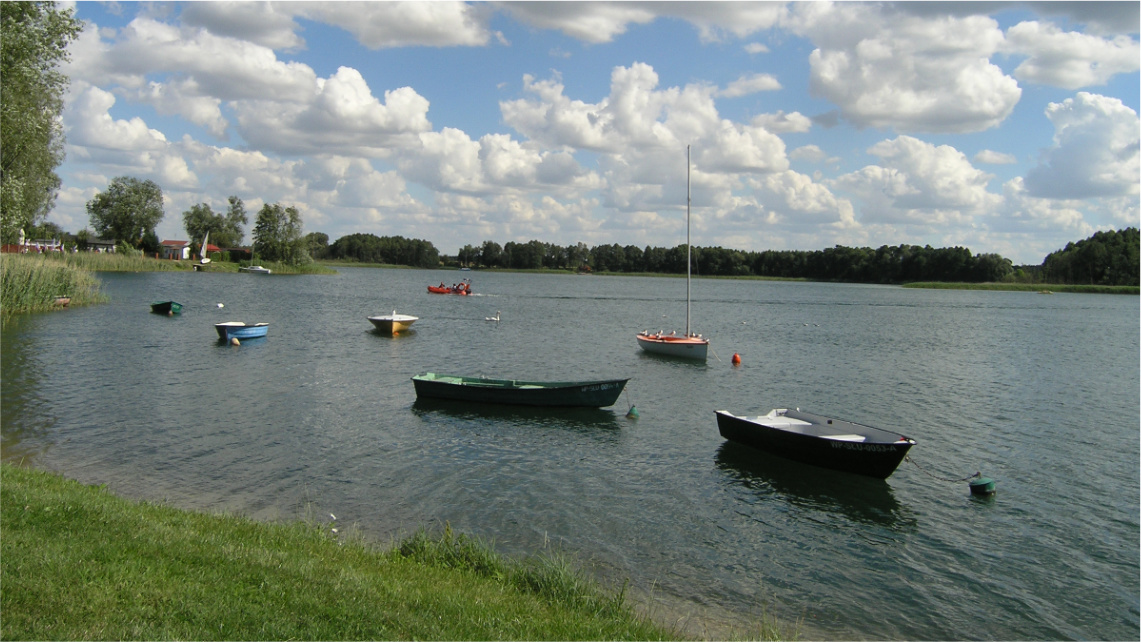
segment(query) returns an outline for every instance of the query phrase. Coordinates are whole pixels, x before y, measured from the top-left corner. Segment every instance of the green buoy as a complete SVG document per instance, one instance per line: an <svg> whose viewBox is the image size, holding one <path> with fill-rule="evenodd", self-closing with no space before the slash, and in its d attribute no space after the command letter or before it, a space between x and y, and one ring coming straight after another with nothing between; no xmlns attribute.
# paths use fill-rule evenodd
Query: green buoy
<svg viewBox="0 0 1141 642"><path fill-rule="evenodd" d="M635 406L632 405L626 415L627 418L636 419L640 416Z"/></svg>
<svg viewBox="0 0 1141 642"><path fill-rule="evenodd" d="M969 482L970 491L972 495L990 495L996 492L994 480L986 477L977 477Z"/></svg>

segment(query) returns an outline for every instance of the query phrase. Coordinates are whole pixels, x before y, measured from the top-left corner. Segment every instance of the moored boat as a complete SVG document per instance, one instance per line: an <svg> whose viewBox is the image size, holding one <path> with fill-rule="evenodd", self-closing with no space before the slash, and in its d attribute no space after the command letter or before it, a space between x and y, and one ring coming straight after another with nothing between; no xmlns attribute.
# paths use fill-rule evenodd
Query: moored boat
<svg viewBox="0 0 1141 642"><path fill-rule="evenodd" d="M180 314L183 306L179 302L167 300L169 301L164 301L152 302L150 305L152 313L168 315Z"/></svg>
<svg viewBox="0 0 1141 642"><path fill-rule="evenodd" d="M723 438L798 462L884 479L891 475L915 443L913 439L893 432L856 423L792 409L774 409L765 415L748 417L738 416L723 410L716 411L719 432Z"/></svg>
<svg viewBox="0 0 1141 642"><path fill-rule="evenodd" d="M243 272L259 274L271 274L272 270L264 267L260 265L252 265L250 266L240 267L239 271Z"/></svg>
<svg viewBox="0 0 1141 642"><path fill-rule="evenodd" d="M614 405L629 379L556 382L509 380L439 374L428 372L412 377L418 397L483 403L562 407L603 407Z"/></svg>
<svg viewBox="0 0 1141 642"><path fill-rule="evenodd" d="M410 315L398 314L394 309L391 315L381 315L368 317L368 319L375 327L380 332L394 335L402 331L408 330L414 322L420 318Z"/></svg>
<svg viewBox="0 0 1141 642"><path fill-rule="evenodd" d="M667 334L661 331L653 334L645 330L636 336L639 346L646 352L660 355L705 361L707 357L709 341L699 334L690 331L691 305L691 276L690 209L691 202L690 191L690 148L687 144L687 183L686 234L687 261L686 284L686 321L684 334L678 336L675 331Z"/></svg>
<svg viewBox="0 0 1141 642"><path fill-rule="evenodd" d="M637 340L644 351L666 356L706 360L709 342L699 334L694 334L687 336L679 336L673 333L666 334L661 332L655 333L644 331L636 336Z"/></svg>
<svg viewBox="0 0 1141 642"><path fill-rule="evenodd" d="M268 329L268 323L263 323L249 324L244 322L231 321L214 324L214 326L221 340L228 340L235 338L240 339L247 339L267 336Z"/></svg>

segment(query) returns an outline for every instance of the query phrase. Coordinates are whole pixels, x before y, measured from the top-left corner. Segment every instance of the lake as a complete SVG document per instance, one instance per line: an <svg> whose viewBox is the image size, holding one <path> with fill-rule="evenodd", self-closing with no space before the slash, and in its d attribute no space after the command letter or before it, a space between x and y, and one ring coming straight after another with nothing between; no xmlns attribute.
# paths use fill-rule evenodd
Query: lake
<svg viewBox="0 0 1141 642"><path fill-rule="evenodd" d="M637 331L685 329L684 279L348 268L333 276L182 273L100 274L110 304L14 318L2 331L2 454L121 494L195 510L239 512L260 519L335 518L383 542L442 524L487 539L505 555L533 554L548 546L570 552L606 584L628 579L637 599L650 600L652 614L710 636L766 615L800 623L801 639L1137 639L1139 635L1140 308L1136 296L925 290L883 286L694 279L692 327L713 341L707 363L684 362L643 354L634 340ZM883 482L786 462L721 440L713 411L759 414L776 407L797 407L901 432L919 442L893 476ZM603 410L529 410L417 402L410 377L424 371L505 378L559 380L631 377L619 404ZM211 324L229 320L270 323L269 337L236 347L220 343ZM376 335L366 317L395 311L420 317L412 332L396 337ZM474 297L428 294L425 287L466 277L474 279ZM961 479L978 471L996 481L996 495L976 498ZM182 316L150 315L151 300L183 302Z"/></svg>

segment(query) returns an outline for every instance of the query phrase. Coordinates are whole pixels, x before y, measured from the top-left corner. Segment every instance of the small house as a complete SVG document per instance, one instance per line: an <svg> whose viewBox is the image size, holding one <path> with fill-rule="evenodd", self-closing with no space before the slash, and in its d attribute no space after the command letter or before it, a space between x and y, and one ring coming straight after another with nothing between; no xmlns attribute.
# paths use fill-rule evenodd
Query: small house
<svg viewBox="0 0 1141 642"><path fill-rule="evenodd" d="M188 260L190 257L190 242L181 240L164 240L161 242L162 250L162 258L174 260Z"/></svg>

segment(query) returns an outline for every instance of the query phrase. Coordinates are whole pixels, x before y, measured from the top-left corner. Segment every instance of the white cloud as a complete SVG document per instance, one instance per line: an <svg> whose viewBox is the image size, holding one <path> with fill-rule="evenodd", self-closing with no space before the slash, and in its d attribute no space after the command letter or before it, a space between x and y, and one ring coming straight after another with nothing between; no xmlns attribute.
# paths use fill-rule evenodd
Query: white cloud
<svg viewBox="0 0 1141 642"><path fill-rule="evenodd" d="M744 49L746 53L753 54L767 53L770 51L768 47L761 43L749 43L745 45Z"/></svg>
<svg viewBox="0 0 1141 642"><path fill-rule="evenodd" d="M829 157L818 145L810 144L792 150L789 154L790 159L795 160L801 160L814 163L837 163L840 159L837 157Z"/></svg>
<svg viewBox="0 0 1141 642"><path fill-rule="evenodd" d="M489 42L491 35L486 23L488 16L479 6L460 2L322 2L282 3L307 18L336 26L348 31L363 45L371 49L416 46L482 46Z"/></svg>
<svg viewBox="0 0 1141 642"><path fill-rule="evenodd" d="M97 87L87 87L75 96L65 113L65 122L68 144L100 150L127 152L159 151L167 147L168 141L160 131L149 128L141 118L136 117L129 120L115 120L109 112L117 100L112 94Z"/></svg>
<svg viewBox="0 0 1141 642"><path fill-rule="evenodd" d="M645 24L653 21L657 16L651 4L633 3L628 4L592 2L588 3L560 2L505 2L498 6L520 21L537 28L558 30L571 37L590 43L610 42L617 36L625 33L630 23Z"/></svg>
<svg viewBox="0 0 1141 642"><path fill-rule="evenodd" d="M214 1L210 2L192 2L181 5L181 21L188 25L202 27L215 34L252 42L271 49L291 51L303 49L305 42L296 32L301 28L293 18L294 14L287 10L295 3L275 3L236 1Z"/></svg>
<svg viewBox="0 0 1141 642"><path fill-rule="evenodd" d="M968 224L972 218L997 206L1002 198L985 191L992 176L974 168L961 152L949 146L938 146L907 136L902 136L892 140L885 140L871 147L867 152L880 158L882 164L868 166L858 171L844 175L832 182L835 187L856 194L862 203L863 222L924 224Z"/></svg>
<svg viewBox="0 0 1141 642"><path fill-rule="evenodd" d="M743 75L737 80L732 82L723 90L719 91L717 95L721 97L731 98L743 96L763 91L770 91L779 90L781 86L778 80L770 74L765 73L761 74L755 74Z"/></svg>
<svg viewBox="0 0 1141 642"><path fill-rule="evenodd" d="M995 21L984 16L926 18L907 15L879 5L859 3L802 3L794 5L794 16L786 23L793 31L807 36L819 47L810 54L812 93L838 105L841 115L858 127L889 128L899 132L977 132L996 126L1011 114L1022 93L1016 82L987 60L1001 45L1003 36Z"/></svg>
<svg viewBox="0 0 1141 642"><path fill-rule="evenodd" d="M1141 67L1141 46L1135 39L1122 35L1110 39L1074 32L1064 32L1053 24L1031 21L1021 23L1009 29L1006 36L1010 50L1030 56L1013 71L1014 76L1022 81L1073 89L1096 85L1104 85L1116 74L1137 72Z"/></svg>
<svg viewBox="0 0 1141 642"><path fill-rule="evenodd" d="M242 100L231 103L242 137L256 147L285 154L304 153L330 153L374 157L389 155L393 149L417 144L416 135L432 128L427 116L429 102L409 87L386 91L382 102L375 98L358 70L342 67L329 79L318 79L306 94L297 97L297 101Z"/></svg>
<svg viewBox="0 0 1141 642"><path fill-rule="evenodd" d="M975 155L973 159L975 163L990 164L1013 164L1017 162L1017 158L1011 154L994 151L989 150L982 150Z"/></svg>
<svg viewBox="0 0 1141 642"><path fill-rule="evenodd" d="M1050 103L1045 112L1055 128L1054 145L1043 153L1039 164L1026 175L1026 188L1032 196L1052 198L1072 198L1137 196L1139 192L1141 129L1137 114L1118 99L1080 91L1076 96L1059 103Z"/></svg>
<svg viewBox="0 0 1141 642"><path fill-rule="evenodd" d="M775 113L758 115L751 120L751 124L756 127L760 127L777 134L786 133L805 133L811 129L812 120L798 112L786 113L782 110Z"/></svg>

